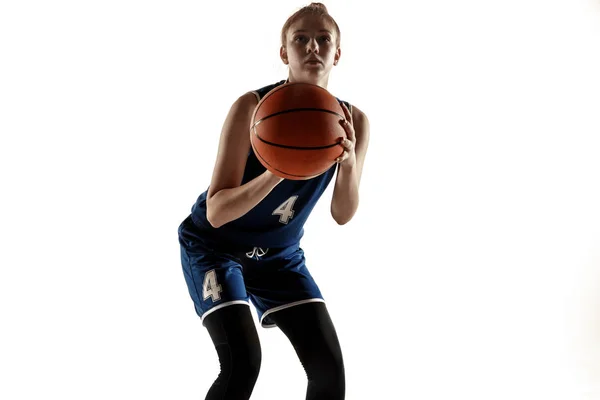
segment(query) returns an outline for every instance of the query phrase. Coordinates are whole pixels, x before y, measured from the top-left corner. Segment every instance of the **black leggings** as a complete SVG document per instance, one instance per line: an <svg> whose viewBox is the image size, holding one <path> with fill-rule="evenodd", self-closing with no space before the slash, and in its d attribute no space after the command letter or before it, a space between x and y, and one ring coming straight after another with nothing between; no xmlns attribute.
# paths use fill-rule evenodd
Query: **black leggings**
<svg viewBox="0 0 600 400"><path fill-rule="evenodd" d="M343 400L345 395L345 378L343 361L340 347L334 327L324 303L314 302L295 306L272 313L270 317L290 340L306 372L308 380L306 400ZM207 394L206 400L248 400L258 377L261 361L261 350L255 323L248 305L231 305L217 311L206 317L204 321L217 351L221 368L220 373ZM287 397L283 393L281 398Z"/></svg>

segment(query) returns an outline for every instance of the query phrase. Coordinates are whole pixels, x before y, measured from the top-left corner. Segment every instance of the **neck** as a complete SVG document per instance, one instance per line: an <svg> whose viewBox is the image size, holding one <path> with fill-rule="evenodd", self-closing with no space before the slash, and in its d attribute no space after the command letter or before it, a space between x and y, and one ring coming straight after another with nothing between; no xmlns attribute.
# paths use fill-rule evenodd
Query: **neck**
<svg viewBox="0 0 600 400"><path fill-rule="evenodd" d="M326 89L327 89L329 76L328 75L319 77L313 76L296 77L291 70L289 71L288 80L290 82L301 82L314 84Z"/></svg>

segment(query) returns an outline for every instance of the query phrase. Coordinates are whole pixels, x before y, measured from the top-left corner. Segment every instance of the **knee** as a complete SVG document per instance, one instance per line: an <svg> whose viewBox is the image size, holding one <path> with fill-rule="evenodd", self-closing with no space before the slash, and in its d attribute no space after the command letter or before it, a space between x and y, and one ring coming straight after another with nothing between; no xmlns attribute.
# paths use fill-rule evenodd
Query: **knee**
<svg viewBox="0 0 600 400"><path fill-rule="evenodd" d="M260 346L256 346L243 350L227 347L219 351L219 357L221 369L220 378L227 380L230 384L246 386L248 385L253 386L257 379L260 371L262 356Z"/></svg>
<svg viewBox="0 0 600 400"><path fill-rule="evenodd" d="M232 375L239 375L247 377L248 381L255 382L257 379L260 371L262 356L260 347L255 347L251 351L247 353L233 358L233 362Z"/></svg>
<svg viewBox="0 0 600 400"><path fill-rule="evenodd" d="M305 366L305 368L309 382L320 387L327 387L332 392L343 392L345 385L345 372L343 360L341 354L337 353L332 354L322 354L310 364Z"/></svg>

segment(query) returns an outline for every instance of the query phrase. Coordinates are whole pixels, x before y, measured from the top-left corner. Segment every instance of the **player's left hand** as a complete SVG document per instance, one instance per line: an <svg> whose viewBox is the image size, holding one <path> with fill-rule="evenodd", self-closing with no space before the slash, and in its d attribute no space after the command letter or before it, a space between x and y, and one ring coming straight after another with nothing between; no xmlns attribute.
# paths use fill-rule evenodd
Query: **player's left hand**
<svg viewBox="0 0 600 400"><path fill-rule="evenodd" d="M342 101L341 105L344 111L345 119L340 120L341 125L345 128L347 138L343 138L340 142L340 145L345 149L342 155L335 160L341 166L354 166L356 162L355 148L356 140L355 130L354 130L351 112L346 105Z"/></svg>

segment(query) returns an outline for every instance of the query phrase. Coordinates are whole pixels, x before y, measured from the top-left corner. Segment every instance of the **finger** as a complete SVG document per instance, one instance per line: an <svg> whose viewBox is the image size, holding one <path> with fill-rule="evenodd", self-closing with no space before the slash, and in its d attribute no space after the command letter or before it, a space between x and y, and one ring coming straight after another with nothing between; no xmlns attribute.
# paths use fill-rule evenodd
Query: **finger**
<svg viewBox="0 0 600 400"><path fill-rule="evenodd" d="M353 126L353 125L348 124L348 128L347 135L348 139L352 142L355 142L356 139L355 130Z"/></svg>
<svg viewBox="0 0 600 400"><path fill-rule="evenodd" d="M350 124L352 121L352 116L348 108L345 103L342 102L341 104L343 109L346 120L350 121Z"/></svg>
<svg viewBox="0 0 600 400"><path fill-rule="evenodd" d="M349 152L353 151L355 146L353 142L350 140L346 138L340 138L340 139L338 142L339 145L342 146L343 150Z"/></svg>
<svg viewBox="0 0 600 400"><path fill-rule="evenodd" d="M348 152L344 151L342 155L335 159L337 160L334 160L338 163L340 163L344 161L348 158L349 155Z"/></svg>
<svg viewBox="0 0 600 400"><path fill-rule="evenodd" d="M354 145L352 141L348 139L344 139L341 144L346 150L347 151L352 151L354 147Z"/></svg>
<svg viewBox="0 0 600 400"><path fill-rule="evenodd" d="M344 107L346 115L347 115L347 119L352 123L353 121L352 114L348 106L344 103Z"/></svg>
<svg viewBox="0 0 600 400"><path fill-rule="evenodd" d="M355 139L355 133L354 128L351 123L347 120L341 120L340 122L346 132L346 137L352 141L356 140Z"/></svg>
<svg viewBox="0 0 600 400"><path fill-rule="evenodd" d="M343 127L346 132L346 136L352 140L353 140L354 134L353 127L350 121L346 120L340 120L340 123Z"/></svg>

